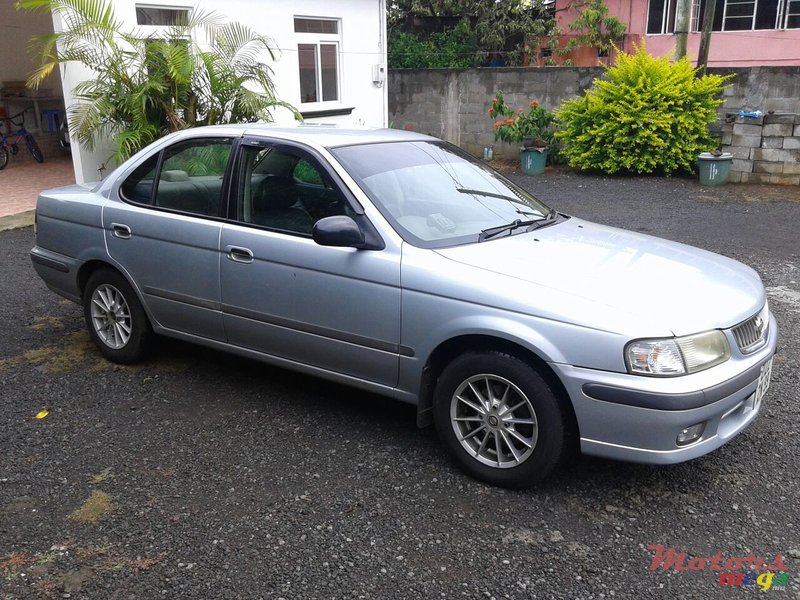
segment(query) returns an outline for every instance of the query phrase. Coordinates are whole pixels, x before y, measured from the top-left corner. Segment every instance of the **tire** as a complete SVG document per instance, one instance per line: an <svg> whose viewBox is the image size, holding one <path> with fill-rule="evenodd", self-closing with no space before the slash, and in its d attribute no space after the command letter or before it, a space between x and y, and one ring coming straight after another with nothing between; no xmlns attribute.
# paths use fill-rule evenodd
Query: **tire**
<svg viewBox="0 0 800 600"><path fill-rule="evenodd" d="M7 165L9 161L9 154L7 148L3 145L0 149L0 170L4 169Z"/></svg>
<svg viewBox="0 0 800 600"><path fill-rule="evenodd" d="M39 163L43 163L44 159L43 155L37 143L34 138L31 134L26 134L25 141L27 146L33 158Z"/></svg>
<svg viewBox="0 0 800 600"><path fill-rule="evenodd" d="M145 356L152 334L151 326L135 292L125 278L117 272L109 269L100 269L90 276L83 294L84 317L90 336L102 354L113 362L127 364L138 362Z"/></svg>
<svg viewBox="0 0 800 600"><path fill-rule="evenodd" d="M560 463L568 445L567 419L562 405L545 380L535 369L515 356L497 351L470 352L453 360L443 371L437 383L434 395L434 420L439 436L455 463L469 475L493 485L517 489L526 488L545 479Z"/></svg>

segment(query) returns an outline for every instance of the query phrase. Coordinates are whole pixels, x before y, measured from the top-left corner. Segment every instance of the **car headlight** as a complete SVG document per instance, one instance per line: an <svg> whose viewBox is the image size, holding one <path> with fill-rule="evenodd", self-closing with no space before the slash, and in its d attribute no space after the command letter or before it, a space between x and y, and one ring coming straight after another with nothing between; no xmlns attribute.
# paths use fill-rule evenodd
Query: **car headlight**
<svg viewBox="0 0 800 600"><path fill-rule="evenodd" d="M730 348L722 331L715 330L683 337L636 340L628 344L625 349L626 364L630 373L654 376L674 376L699 372L724 362L730 358Z"/></svg>

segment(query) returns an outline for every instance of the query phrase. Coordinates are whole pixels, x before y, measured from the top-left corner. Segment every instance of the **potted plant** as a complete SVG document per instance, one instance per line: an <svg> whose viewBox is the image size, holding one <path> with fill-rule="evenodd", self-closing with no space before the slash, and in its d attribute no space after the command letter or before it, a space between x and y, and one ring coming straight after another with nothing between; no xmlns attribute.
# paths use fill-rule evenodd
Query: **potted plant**
<svg viewBox="0 0 800 600"><path fill-rule="evenodd" d="M554 115L536 100L530 101L527 112L521 109L515 112L506 103L502 93L498 92L492 100L492 104L488 111L490 117L496 120L494 126L495 140L521 144L520 153L520 159L523 173L534 175L543 173L551 145L553 145Z"/></svg>

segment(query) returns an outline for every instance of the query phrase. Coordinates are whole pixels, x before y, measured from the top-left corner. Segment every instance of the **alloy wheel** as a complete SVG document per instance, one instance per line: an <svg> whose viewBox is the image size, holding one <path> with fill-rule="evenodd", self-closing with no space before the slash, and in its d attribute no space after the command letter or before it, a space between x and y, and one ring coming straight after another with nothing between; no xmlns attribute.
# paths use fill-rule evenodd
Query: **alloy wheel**
<svg viewBox="0 0 800 600"><path fill-rule="evenodd" d="M456 389L451 399L450 415L452 426L458 440L464 449L478 461L488 466L504 469L518 466L532 455L538 441L538 421L532 403L520 389L510 381L497 375L479 374L466 379Z"/></svg>
<svg viewBox="0 0 800 600"><path fill-rule="evenodd" d="M128 343L132 330L132 321L130 309L122 293L112 285L102 284L93 291L91 302L91 318L94 329L101 341L112 349L121 349Z"/></svg>

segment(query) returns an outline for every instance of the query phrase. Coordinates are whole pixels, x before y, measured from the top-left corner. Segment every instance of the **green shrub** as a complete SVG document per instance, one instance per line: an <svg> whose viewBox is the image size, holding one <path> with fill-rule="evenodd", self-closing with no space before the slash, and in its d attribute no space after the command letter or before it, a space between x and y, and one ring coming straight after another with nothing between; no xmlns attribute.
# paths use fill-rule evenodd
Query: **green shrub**
<svg viewBox="0 0 800 600"><path fill-rule="evenodd" d="M418 38L416 35L398 30L392 31L389 38L388 63L390 68L469 68L474 66L477 52L477 40L476 35L470 26L469 21L465 19L453 28L433 34L426 40Z"/></svg>
<svg viewBox="0 0 800 600"><path fill-rule="evenodd" d="M679 170L692 171L698 153L715 149L716 142L709 133L708 125L717 119L716 108L723 102L720 98L726 77L711 75L696 77L696 71L685 58L671 64L668 57L656 58L649 55L643 43L634 54L619 53L616 64L606 70L605 79L596 79L590 89L582 97L564 102L555 113L561 127L555 136L563 143L562 152L570 166L612 173L622 171L638 173L662 172L667 175Z"/></svg>

